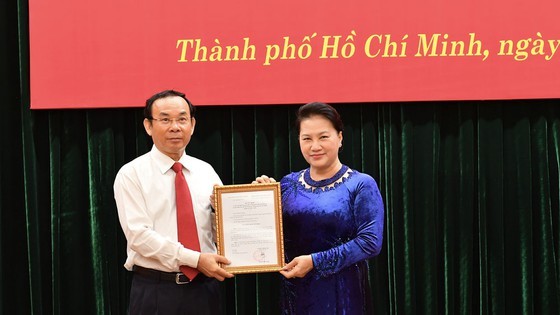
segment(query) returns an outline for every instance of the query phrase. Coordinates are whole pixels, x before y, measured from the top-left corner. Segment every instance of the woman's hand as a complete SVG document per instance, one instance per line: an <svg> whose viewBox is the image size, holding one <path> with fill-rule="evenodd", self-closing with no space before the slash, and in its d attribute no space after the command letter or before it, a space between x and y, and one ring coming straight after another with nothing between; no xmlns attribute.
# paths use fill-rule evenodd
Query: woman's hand
<svg viewBox="0 0 560 315"><path fill-rule="evenodd" d="M305 255L303 256L299 256L295 258L283 268L280 272L284 277L289 278L293 278L295 277L300 278L304 277L307 273L313 269L313 261L311 255Z"/></svg>
<svg viewBox="0 0 560 315"><path fill-rule="evenodd" d="M254 184L272 183L274 183L277 181L275 179L266 175L262 175L258 177L251 183Z"/></svg>

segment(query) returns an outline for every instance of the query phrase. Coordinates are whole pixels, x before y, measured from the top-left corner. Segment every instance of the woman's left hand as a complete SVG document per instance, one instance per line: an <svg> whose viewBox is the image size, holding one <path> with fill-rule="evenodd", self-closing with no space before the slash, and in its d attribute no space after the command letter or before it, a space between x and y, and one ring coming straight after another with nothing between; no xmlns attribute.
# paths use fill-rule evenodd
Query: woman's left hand
<svg viewBox="0 0 560 315"><path fill-rule="evenodd" d="M304 277L307 273L313 269L313 263L311 255L305 255L303 256L299 256L295 258L283 268L280 272L284 277L288 278L292 278L296 277L300 278Z"/></svg>

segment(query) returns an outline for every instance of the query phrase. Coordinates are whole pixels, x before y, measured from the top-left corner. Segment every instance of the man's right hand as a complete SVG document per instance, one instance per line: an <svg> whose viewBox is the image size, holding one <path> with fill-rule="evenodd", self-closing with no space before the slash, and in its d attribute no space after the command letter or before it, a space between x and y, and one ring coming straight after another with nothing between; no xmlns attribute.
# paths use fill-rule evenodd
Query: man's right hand
<svg viewBox="0 0 560 315"><path fill-rule="evenodd" d="M199 259L197 267L198 270L207 276L222 281L226 278L232 278L234 275L228 272L224 269L220 267L219 263L225 264L229 264L231 263L226 257L215 254L209 253L201 253Z"/></svg>

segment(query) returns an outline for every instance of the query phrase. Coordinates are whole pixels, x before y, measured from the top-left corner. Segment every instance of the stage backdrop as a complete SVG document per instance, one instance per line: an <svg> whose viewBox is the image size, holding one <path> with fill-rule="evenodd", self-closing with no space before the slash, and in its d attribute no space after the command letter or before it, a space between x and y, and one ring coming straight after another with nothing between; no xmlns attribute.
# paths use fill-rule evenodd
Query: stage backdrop
<svg viewBox="0 0 560 315"><path fill-rule="evenodd" d="M84 1L62 0L56 1L29 0L31 96L31 107L35 109L58 108L141 107L145 99L156 91L171 88L186 92L194 103L199 105L268 104L304 103L313 100L332 102L358 102L551 98L560 98L560 25L557 21L560 5L554 0L523 1L519 0L418 1L406 0L305 1L297 0L271 1L200 1L166 0L161 1L113 0Z"/></svg>

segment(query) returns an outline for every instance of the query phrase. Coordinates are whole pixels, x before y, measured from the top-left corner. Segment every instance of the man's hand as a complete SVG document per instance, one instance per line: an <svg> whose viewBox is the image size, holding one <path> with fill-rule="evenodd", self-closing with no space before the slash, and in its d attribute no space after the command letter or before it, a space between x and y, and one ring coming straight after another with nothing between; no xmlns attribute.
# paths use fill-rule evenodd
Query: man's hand
<svg viewBox="0 0 560 315"><path fill-rule="evenodd" d="M277 181L275 179L266 175L262 175L258 177L251 183L254 184L272 183L274 183Z"/></svg>
<svg viewBox="0 0 560 315"><path fill-rule="evenodd" d="M201 253L198 262L197 269L205 275L216 279L222 281L226 278L232 278L234 275L228 272L220 267L219 263L225 264L229 264L231 263L226 257L215 254L209 253Z"/></svg>
<svg viewBox="0 0 560 315"><path fill-rule="evenodd" d="M303 256L299 256L295 258L283 268L280 272L284 277L288 278L292 278L296 277L300 278L304 277L307 273L313 269L313 263L311 255L305 255Z"/></svg>

